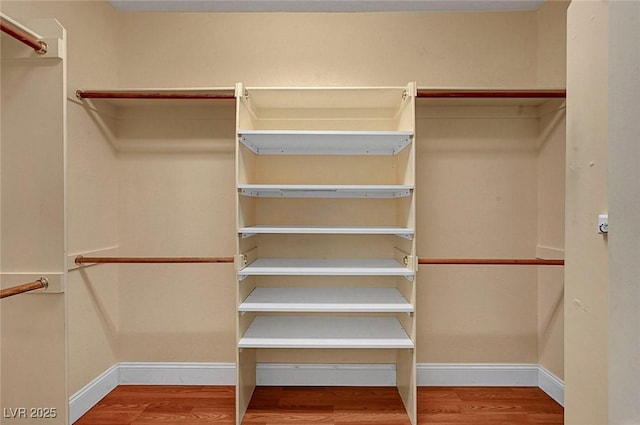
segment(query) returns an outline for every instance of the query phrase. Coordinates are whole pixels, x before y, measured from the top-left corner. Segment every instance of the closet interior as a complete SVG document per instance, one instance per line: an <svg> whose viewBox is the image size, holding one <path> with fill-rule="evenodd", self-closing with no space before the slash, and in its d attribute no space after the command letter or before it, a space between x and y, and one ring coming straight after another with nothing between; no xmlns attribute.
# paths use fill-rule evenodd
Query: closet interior
<svg viewBox="0 0 640 425"><path fill-rule="evenodd" d="M21 48L2 50L2 288L46 277L50 287L2 305L2 343L20 347L20 358L2 354L3 404L57 406L60 415L68 415L69 342L67 336L67 282L70 274L94 273L104 263L111 263L122 302L118 357L123 361L144 358L163 325L176 333L189 317L171 327L161 308L144 317L135 304L154 292L163 308L183 303L175 282L197 282L202 286L189 296L216 295L216 285L231 293L236 304L219 313L224 341L236 340L232 349L213 347L212 341L199 341L206 353L196 359L203 362L213 353L234 351L236 368L236 421L240 425L255 386L263 384L258 369L281 365L323 365L334 370L307 380L280 375L281 385L330 385L342 365L394 365L389 384L397 386L412 424L416 422L417 355L420 349L439 355L418 325L419 318L429 316L439 290L419 293L418 269L437 267L427 275L442 283L465 274L442 266L512 265L563 265L562 253L547 249L548 233L557 233L557 228L527 233L527 248L512 249L514 235L496 236L488 250L465 250L464 229L455 228L456 213L444 227L433 211L456 194L445 197L428 175L447 176L442 170L422 168L436 157L468 159L467 152L483 155L505 149L525 156L530 174L547 139L562 133L564 90L492 90L419 88L415 85L368 87L254 87L240 83L231 87L159 89L78 89L76 98L107 142L120 176L118 205L109 205L121 228L114 244L83 252L67 251L66 170L67 96L77 88L67 90L62 27L34 22L32 28L41 28L49 50L42 56ZM35 104L49 112L26 130L21 116ZM528 295L544 276L518 271L506 280L526 280ZM51 347L37 377L24 366L36 362L43 346ZM199 226L213 210L225 219L215 225ZM33 312L33 320L15 325L21 311ZM225 251L211 245L211 238L225 238ZM191 330L187 345L201 336L195 324ZM491 139L488 146L472 138L479 134ZM179 227L168 226L181 214L185 216ZM515 125L496 131L505 119ZM214 185L222 199L207 193ZM538 226L535 216L524 225ZM24 164L35 164L25 176ZM46 66L32 66L35 61L46 61ZM218 175L209 171L219 162ZM451 188L455 177L442 185ZM25 335L39 335L37 342Z"/></svg>

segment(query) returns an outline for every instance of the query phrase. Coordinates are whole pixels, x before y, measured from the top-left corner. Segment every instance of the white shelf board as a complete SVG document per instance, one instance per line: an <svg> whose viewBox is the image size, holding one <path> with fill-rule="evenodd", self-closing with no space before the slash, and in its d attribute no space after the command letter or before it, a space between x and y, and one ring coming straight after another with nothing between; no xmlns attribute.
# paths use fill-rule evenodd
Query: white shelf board
<svg viewBox="0 0 640 425"><path fill-rule="evenodd" d="M257 316L238 343L238 348L355 348L404 349L414 348L414 344L406 333L397 319L393 317L336 317L306 316Z"/></svg>
<svg viewBox="0 0 640 425"><path fill-rule="evenodd" d="M387 312L410 313L414 311L413 307L401 294L396 288L376 288L372 287L358 288L337 287L321 288L277 287L279 288L255 288L239 307L238 310L242 312L372 312Z"/></svg>
<svg viewBox="0 0 640 425"><path fill-rule="evenodd" d="M238 191L242 196L259 197L282 198L398 198L410 196L413 190L413 185L290 185L268 184L238 184Z"/></svg>
<svg viewBox="0 0 640 425"><path fill-rule="evenodd" d="M240 130L239 135L239 141L254 153L261 155L394 155L400 152L412 142L413 132L407 131L307 131L285 130Z"/></svg>
<svg viewBox="0 0 640 425"><path fill-rule="evenodd" d="M414 272L398 262L392 259L310 259L280 258L259 258L238 272L240 276L261 275L315 275L338 276L398 276L413 277Z"/></svg>
<svg viewBox="0 0 640 425"><path fill-rule="evenodd" d="M258 234L325 234L358 235L397 235L408 239L412 239L414 234L414 229L405 228L396 226L296 226L274 225L254 225L256 226L243 227L238 229L238 233L243 237L249 237Z"/></svg>

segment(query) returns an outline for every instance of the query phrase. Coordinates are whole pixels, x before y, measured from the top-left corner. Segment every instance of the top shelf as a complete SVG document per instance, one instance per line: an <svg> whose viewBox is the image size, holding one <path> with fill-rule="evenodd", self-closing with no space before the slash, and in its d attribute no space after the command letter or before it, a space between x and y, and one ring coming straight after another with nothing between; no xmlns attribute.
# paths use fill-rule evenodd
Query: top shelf
<svg viewBox="0 0 640 425"><path fill-rule="evenodd" d="M261 155L395 155L400 152L412 142L413 132L409 131L315 131L259 130L241 130L239 136L239 141L254 153Z"/></svg>
<svg viewBox="0 0 640 425"><path fill-rule="evenodd" d="M415 82L404 86L386 87L245 87L239 83L236 87L236 94L238 98L238 132L243 134L249 130L288 130L341 132L345 133L353 130L373 132L413 132L414 124Z"/></svg>
<svg viewBox="0 0 640 425"><path fill-rule="evenodd" d="M243 87L243 99L248 100L257 111L269 110L312 109L337 109L341 110L354 109L373 109L397 110L401 103L409 96L413 95L413 85L408 86L380 87Z"/></svg>

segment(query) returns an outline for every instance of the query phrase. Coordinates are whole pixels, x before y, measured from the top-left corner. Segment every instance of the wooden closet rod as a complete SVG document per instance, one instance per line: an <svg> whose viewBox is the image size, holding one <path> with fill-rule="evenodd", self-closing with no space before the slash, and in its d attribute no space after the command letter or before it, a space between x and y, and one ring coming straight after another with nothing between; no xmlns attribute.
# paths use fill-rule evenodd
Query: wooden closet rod
<svg viewBox="0 0 640 425"><path fill-rule="evenodd" d="M418 264L433 265L550 265L559 266L564 265L564 259L542 259L538 258L532 259L505 259L483 258L485 259L477 258L418 258Z"/></svg>
<svg viewBox="0 0 640 425"><path fill-rule="evenodd" d="M0 17L0 30L26 45L34 49L37 54L46 54L48 46L47 46L46 42L42 41L39 36L31 32L27 29L10 18L2 14Z"/></svg>
<svg viewBox="0 0 640 425"><path fill-rule="evenodd" d="M219 89L198 91L188 90L76 90L76 96L80 99L210 99L231 100L235 99L234 89ZM566 90L473 90L451 89L417 89L417 98L566 98Z"/></svg>
<svg viewBox="0 0 640 425"><path fill-rule="evenodd" d="M203 90L199 91L181 90L157 90L153 91L147 90L78 90L76 92L76 97L80 99L194 99L211 100L215 99L220 100L235 100L234 89L220 89L218 90Z"/></svg>
<svg viewBox="0 0 640 425"><path fill-rule="evenodd" d="M140 264L163 263L234 263L233 257L90 257L78 256L75 260L75 264L120 263ZM418 264L433 265L552 265L557 266L564 265L564 259L502 259L486 258L482 259L478 258L418 258Z"/></svg>
<svg viewBox="0 0 640 425"><path fill-rule="evenodd" d="M78 256L75 260L75 264L100 263L104 264L111 263L145 264L178 263L233 263L234 261L233 257L90 257Z"/></svg>
<svg viewBox="0 0 640 425"><path fill-rule="evenodd" d="M41 278L35 281L20 285L9 288L3 289L0 292L0 299L7 297L12 296L31 291L48 287L49 282L45 277L41 277Z"/></svg>
<svg viewBox="0 0 640 425"><path fill-rule="evenodd" d="M448 89L417 89L417 98L566 98L566 90L480 90Z"/></svg>

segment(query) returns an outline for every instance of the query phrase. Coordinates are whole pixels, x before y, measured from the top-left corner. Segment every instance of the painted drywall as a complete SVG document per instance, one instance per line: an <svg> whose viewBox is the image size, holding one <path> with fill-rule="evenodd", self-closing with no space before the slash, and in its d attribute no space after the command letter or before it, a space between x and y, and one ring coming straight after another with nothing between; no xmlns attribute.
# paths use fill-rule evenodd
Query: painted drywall
<svg viewBox="0 0 640 425"><path fill-rule="evenodd" d="M539 126L537 169L537 245L536 256L542 258L564 258L565 160L565 142L566 134L565 109L561 102L550 104L542 113ZM564 380L564 267L541 267L537 269L538 279L537 295L538 299L538 363L559 378ZM566 87L566 12L570 1L548 1L537 12L538 56L538 87Z"/></svg>
<svg viewBox="0 0 640 425"><path fill-rule="evenodd" d="M640 181L640 170L638 166L640 159L640 121L640 48L640 2L609 2L609 162L608 183L610 231L609 236L610 285L609 292L609 425L640 423L640 405L638 396L640 392L640 315L637 310L640 299L640 265L637 258L640 248L640 193L637 189Z"/></svg>
<svg viewBox="0 0 640 425"><path fill-rule="evenodd" d="M62 21L68 28L71 48L69 62L73 72L69 74L70 95L69 99L68 194L69 219L67 226L70 258L95 250L118 246L118 170L117 153L113 147L113 120L109 117L100 116L70 94L87 83L105 86L116 84L116 60L115 56L117 27L115 13L102 3L89 2L72 8L59 6ZM94 378L118 361L119 323L118 284L118 268L112 264L97 267L73 268L69 271L68 306L69 328L69 365L68 376L69 394L73 395Z"/></svg>
<svg viewBox="0 0 640 425"><path fill-rule="evenodd" d="M235 120L233 101L228 108L192 110L150 111L146 120L121 120L119 130L122 149L134 149L141 141L147 146L133 152L119 152L120 193L119 220L121 254L135 256L232 256L235 250L235 156L233 147ZM120 267L120 357L122 361L235 362L235 272L232 264L179 265L136 266Z"/></svg>
<svg viewBox="0 0 640 425"><path fill-rule="evenodd" d="M109 136L102 131L95 114L74 101L69 101L69 107L68 190L69 217L67 230L69 237L69 283L67 292L69 329L69 394L74 394L94 378L118 361L118 331L119 327L118 310L118 269L115 265L92 266L80 269L75 267L73 260L77 254L83 254L107 247L118 247L117 209L118 199L118 174L116 153L108 140ZM116 250L105 255L116 255Z"/></svg>
<svg viewBox="0 0 640 425"><path fill-rule="evenodd" d="M231 86L239 80L249 86L355 86L404 85L409 81L417 81L419 86L535 87L537 77L536 66L536 16L534 12L509 13L449 13L347 14L124 14L121 20L121 46L119 60L119 78L121 86L142 87L206 86Z"/></svg>
<svg viewBox="0 0 640 425"><path fill-rule="evenodd" d="M546 1L537 11L537 82L539 87L547 87L566 88L566 11L570 3L570 0L553 0Z"/></svg>
<svg viewBox="0 0 640 425"><path fill-rule="evenodd" d="M566 131L564 102L552 102L540 120L537 165L537 243L536 256L540 258L564 258L565 160L565 139ZM538 286L537 290L538 302L538 363L560 379L564 378L564 266L538 267Z"/></svg>
<svg viewBox="0 0 640 425"><path fill-rule="evenodd" d="M470 258L488 258L531 257L535 255L536 235L536 192L525 188L536 188L536 153L537 123L535 119L518 118L515 110L511 110L511 119L506 118L508 110L493 118L485 110L444 107L445 112L437 114L434 106L418 109L417 180L417 217L418 252L421 257ZM527 267L483 267L421 266L418 276L418 363L537 362L536 295L536 269Z"/></svg>
<svg viewBox="0 0 640 425"><path fill-rule="evenodd" d="M608 109L608 40L609 28L608 3L603 1L573 1L568 10L567 61L566 219L565 246L566 254L565 279L565 423L569 425L598 425L608 423L608 366L609 268L607 238L597 233L597 216L607 213Z"/></svg>
<svg viewBox="0 0 640 425"><path fill-rule="evenodd" d="M2 208L2 174L0 171L0 212ZM3 341L0 335L0 374L1 374L2 357L2 353ZM2 272L2 245L0 242L0 273ZM0 301L0 331L2 328L2 304ZM2 240L2 214L0 214L0 241ZM0 400L2 399L2 379L0 375ZM2 162L2 151L0 148L0 165ZM1 100L0 102L0 120L2 111ZM2 140L0 135L0 147Z"/></svg>

